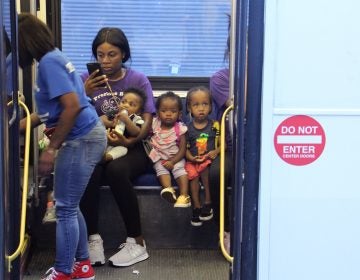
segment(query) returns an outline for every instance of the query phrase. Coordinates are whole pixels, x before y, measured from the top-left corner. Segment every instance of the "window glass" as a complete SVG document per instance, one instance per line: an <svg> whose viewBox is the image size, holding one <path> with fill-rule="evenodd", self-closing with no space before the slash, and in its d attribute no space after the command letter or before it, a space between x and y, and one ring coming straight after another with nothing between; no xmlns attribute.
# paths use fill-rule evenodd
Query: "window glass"
<svg viewBox="0 0 360 280"><path fill-rule="evenodd" d="M86 71L86 63L93 60L91 49L91 43L100 28L108 26L121 28L128 38L132 54L132 60L126 64L142 72L148 76L161 77L207 77L225 65L224 56L226 45L228 22L228 15L230 11L230 0L170 0L166 1L142 0L109 0L105 1L83 0L62 0L62 49L70 58L80 72Z"/></svg>

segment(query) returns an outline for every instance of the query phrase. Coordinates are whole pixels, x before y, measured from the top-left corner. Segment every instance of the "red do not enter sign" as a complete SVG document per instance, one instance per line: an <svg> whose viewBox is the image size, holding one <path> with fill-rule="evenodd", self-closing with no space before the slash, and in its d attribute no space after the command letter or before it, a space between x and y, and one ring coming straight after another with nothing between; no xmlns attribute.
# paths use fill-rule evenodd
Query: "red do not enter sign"
<svg viewBox="0 0 360 280"><path fill-rule="evenodd" d="M310 164L319 158L323 151L325 146L326 138L324 130L320 124L314 118L304 115L295 115L284 120L277 128L274 135L274 146L276 151L280 158L289 164L300 166Z"/></svg>

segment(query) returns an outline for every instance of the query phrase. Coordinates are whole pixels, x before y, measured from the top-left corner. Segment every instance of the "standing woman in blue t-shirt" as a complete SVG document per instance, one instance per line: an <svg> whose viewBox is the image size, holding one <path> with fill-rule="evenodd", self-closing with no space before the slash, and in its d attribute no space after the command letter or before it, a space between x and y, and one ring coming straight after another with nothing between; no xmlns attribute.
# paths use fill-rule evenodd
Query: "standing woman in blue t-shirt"
<svg viewBox="0 0 360 280"><path fill-rule="evenodd" d="M34 93L38 112L30 114L32 127L44 123L48 129L53 128L49 146L42 151L39 160L39 174L43 176L48 175L54 170L54 182L56 205L57 224L56 231L56 255L54 268L49 269L48 274L44 279L95 279L94 272L90 264L87 241L87 231L85 222L79 207L80 200L96 164L100 161L106 146L106 133L103 125L86 95L82 81L72 64L60 50L55 47L53 37L48 27L33 15L25 13L19 15L18 34L19 38L19 63L21 67L30 66L35 59L38 63L37 83ZM25 119L20 122L20 129L25 130Z"/></svg>

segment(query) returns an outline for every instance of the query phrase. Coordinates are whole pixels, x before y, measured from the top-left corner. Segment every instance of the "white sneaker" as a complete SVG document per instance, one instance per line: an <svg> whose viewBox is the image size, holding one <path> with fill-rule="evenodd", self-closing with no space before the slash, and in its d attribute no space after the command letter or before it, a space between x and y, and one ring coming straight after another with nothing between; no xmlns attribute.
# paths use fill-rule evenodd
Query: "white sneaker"
<svg viewBox="0 0 360 280"><path fill-rule="evenodd" d="M97 266L104 265L105 263L105 258L103 245L103 241L100 235L99 234L89 235L88 247L89 245L89 254L90 262L92 266Z"/></svg>
<svg viewBox="0 0 360 280"><path fill-rule="evenodd" d="M120 248L120 251L111 257L110 256L109 262L111 265L121 267L129 266L141 261L146 260L149 256L147 252L145 243L144 241L144 246L137 244L135 239L129 237L126 239L126 243L121 244L119 248Z"/></svg>
<svg viewBox="0 0 360 280"><path fill-rule="evenodd" d="M56 213L55 206L47 208L44 216L42 222L43 224L48 223L56 222Z"/></svg>

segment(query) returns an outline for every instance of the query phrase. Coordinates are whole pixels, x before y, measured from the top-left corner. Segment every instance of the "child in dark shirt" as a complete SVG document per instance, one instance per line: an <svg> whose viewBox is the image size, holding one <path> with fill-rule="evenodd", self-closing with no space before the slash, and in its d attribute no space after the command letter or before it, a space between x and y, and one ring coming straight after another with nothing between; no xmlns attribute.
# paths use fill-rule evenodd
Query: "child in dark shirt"
<svg viewBox="0 0 360 280"><path fill-rule="evenodd" d="M191 223L194 226L201 226L203 221L207 221L213 218L213 212L211 204L210 188L209 184L209 166L213 160L217 157L220 151L219 138L219 123L209 118L212 107L212 102L210 92L207 88L202 86L190 89L188 93L186 102L187 106L187 110L191 113L192 121L188 126L187 140L186 163L185 168L188 174L188 178L190 182L191 195L193 203L193 213ZM200 179L205 191L205 200L203 205L201 205L200 196Z"/></svg>

